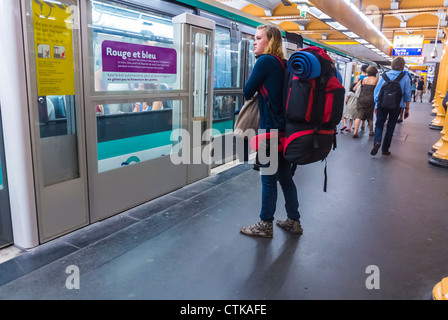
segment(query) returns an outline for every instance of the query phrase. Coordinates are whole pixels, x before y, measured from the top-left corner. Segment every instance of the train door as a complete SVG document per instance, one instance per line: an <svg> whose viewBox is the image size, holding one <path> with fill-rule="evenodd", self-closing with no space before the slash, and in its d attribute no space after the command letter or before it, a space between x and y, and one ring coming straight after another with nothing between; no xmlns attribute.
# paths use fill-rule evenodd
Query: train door
<svg viewBox="0 0 448 320"><path fill-rule="evenodd" d="M214 70L212 82L213 84L213 98L211 106L212 112L212 134L213 158L212 166L216 167L230 161L234 161L236 154L236 147L233 134L233 130L235 119L235 112L243 103L243 86L245 82L245 76L244 72L248 62L246 58L248 54L244 32L255 34L254 28L246 26L228 19L202 10L199 15L212 20L216 22L216 29L214 39Z"/></svg>
<svg viewBox="0 0 448 320"><path fill-rule="evenodd" d="M108 1L82 0L81 15L87 17L86 23L82 26L83 44L85 107L90 209L91 222L97 221L135 206L182 187L209 174L211 165L203 159L201 151L206 147L207 133L210 126L210 96L212 59L210 48L213 42L213 31L179 22L175 24L171 15L122 2ZM175 5L170 3L167 12L175 11Z"/></svg>
<svg viewBox="0 0 448 320"><path fill-rule="evenodd" d="M10 208L9 199L8 186L6 172L6 166L4 149L3 138L2 120L1 113L1 107L0 109L0 248L12 244L13 239Z"/></svg>
<svg viewBox="0 0 448 320"><path fill-rule="evenodd" d="M80 6L77 0L50 1L22 0L26 13L26 37L25 50L27 54L29 115L31 126L31 135L39 233L40 242L45 242L88 224L87 174L85 156L85 143L83 119L80 53L80 35L71 8Z"/></svg>
<svg viewBox="0 0 448 320"><path fill-rule="evenodd" d="M189 93L190 98L188 112L190 141L191 145L190 149L191 153L188 169L188 184L195 181L210 175L212 157L211 140L211 113L212 95L210 94L212 90L210 76L212 68L213 62L212 50L213 46L213 31L196 27L191 27L183 32L190 34L190 59L188 65L191 66Z"/></svg>
<svg viewBox="0 0 448 320"><path fill-rule="evenodd" d="M242 58L239 51L239 40L240 36L236 34L235 24L231 25L230 21L224 21L221 19L215 18L222 23L216 26L214 56L215 56L213 82L214 87L213 106L213 129L214 161L213 166L218 166L226 162L234 160L234 152L233 143L227 143L233 141L234 113L237 108L242 105L243 100L240 88L241 74L240 70Z"/></svg>

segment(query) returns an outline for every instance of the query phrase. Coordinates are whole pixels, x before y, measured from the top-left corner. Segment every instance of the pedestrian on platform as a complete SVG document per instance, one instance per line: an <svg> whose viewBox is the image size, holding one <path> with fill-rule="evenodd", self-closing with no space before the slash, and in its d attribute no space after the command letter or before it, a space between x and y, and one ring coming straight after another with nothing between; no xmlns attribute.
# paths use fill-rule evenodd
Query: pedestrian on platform
<svg viewBox="0 0 448 320"><path fill-rule="evenodd" d="M375 98L375 105L376 119L375 129L374 146L370 154L375 156L382 145L382 155L390 155L391 153L389 150L397 121L401 109L404 108L404 119L408 118L409 114L409 109L411 98L411 86L409 77L405 76L400 76L402 77L399 82L401 90L402 98L397 108L391 110L380 108L378 108L379 97L382 86L386 83L382 76L374 92ZM392 70L386 72L386 76L392 81L398 78L403 72L406 63L402 57L398 57L393 60L391 65ZM382 142L384 125L387 119L387 127L383 145Z"/></svg>
<svg viewBox="0 0 448 320"><path fill-rule="evenodd" d="M411 100L413 100L413 102L416 102L416 94L417 80L415 79L414 78L411 82Z"/></svg>
<svg viewBox="0 0 448 320"><path fill-rule="evenodd" d="M267 91L272 112L269 111L269 107L265 100L259 98L260 128L265 130L278 129L281 133L284 129L283 90L284 68L278 58L285 60L282 48L282 36L280 31L276 26L262 25L257 28L254 43L254 53L257 59L250 77L244 88L244 97L249 100L263 84ZM273 237L273 223L277 200L277 182L279 182L284 195L287 218L284 222L277 219L277 225L292 233L301 234L302 230L300 222L299 206L296 186L292 178L291 164L284 159L282 152L278 152L278 168L274 174L263 174L264 168L261 168L262 198L260 217L260 221L254 225L242 227L239 231L246 235L269 238ZM258 92L258 97L262 96L261 92Z"/></svg>
<svg viewBox="0 0 448 320"><path fill-rule="evenodd" d="M354 82L351 86L346 98L346 102L342 120L343 122L343 126L340 130L341 132L345 130L346 131L350 133L353 125L354 119L354 115L356 111L357 101L357 97L355 93L354 88L356 85ZM349 126L347 128L347 122L349 122Z"/></svg>
<svg viewBox="0 0 448 320"><path fill-rule="evenodd" d="M360 81L361 81L368 76L366 72L369 65L367 64L363 64L365 65L362 65L360 74L355 77L354 83L356 84ZM364 130L365 126L365 120L362 120L361 127L362 130ZM359 91L361 90L358 90L356 98L360 97L359 96ZM351 130L350 131L351 133Z"/></svg>
<svg viewBox="0 0 448 320"><path fill-rule="evenodd" d="M417 84L417 95L416 93L417 98L420 98L420 102L422 103L422 99L425 83L424 84L424 79L421 75Z"/></svg>
<svg viewBox="0 0 448 320"><path fill-rule="evenodd" d="M367 75L366 71L369 66L370 65L365 64L363 65L362 65L360 74L356 76L354 82L355 84L367 77Z"/></svg>
<svg viewBox="0 0 448 320"><path fill-rule="evenodd" d="M358 138L358 130L362 120L368 120L370 130L370 134L372 137L374 133L373 128L373 115L375 103L374 100L374 91L378 81L377 77L378 69L374 66L369 66L366 71L367 75L362 81L358 82L354 89L356 93L358 86L361 86L361 91L357 102L357 106L355 114L355 126L353 136L353 138Z"/></svg>

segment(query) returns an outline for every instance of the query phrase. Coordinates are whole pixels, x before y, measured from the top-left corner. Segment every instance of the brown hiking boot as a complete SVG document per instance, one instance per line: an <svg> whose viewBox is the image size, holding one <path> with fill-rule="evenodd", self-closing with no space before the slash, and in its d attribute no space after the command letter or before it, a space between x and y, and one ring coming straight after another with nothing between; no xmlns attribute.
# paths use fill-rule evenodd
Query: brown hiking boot
<svg viewBox="0 0 448 320"><path fill-rule="evenodd" d="M300 221L298 220L296 221L288 218L284 221L280 220L277 220L276 224L280 227L286 230L291 233L301 235L303 232Z"/></svg>
<svg viewBox="0 0 448 320"><path fill-rule="evenodd" d="M271 238L273 237L273 223L263 222L265 221L261 220L259 222L255 224L250 226L242 227L240 230L240 232L247 235L260 237Z"/></svg>

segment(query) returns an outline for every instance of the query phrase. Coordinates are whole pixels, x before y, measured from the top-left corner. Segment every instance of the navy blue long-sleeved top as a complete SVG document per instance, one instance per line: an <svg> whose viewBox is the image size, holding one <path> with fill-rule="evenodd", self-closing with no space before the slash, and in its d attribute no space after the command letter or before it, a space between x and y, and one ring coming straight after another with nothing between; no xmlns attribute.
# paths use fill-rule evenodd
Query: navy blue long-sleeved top
<svg viewBox="0 0 448 320"><path fill-rule="evenodd" d="M279 60L275 57L270 55L261 55L258 58L250 77L243 90L245 99L250 99L258 90L258 102L260 114L260 129L279 129L279 131L284 131L285 124L283 106L283 93L284 71L283 67ZM262 83L268 93L268 99L271 107L272 113L268 110L268 104L261 94L260 90ZM274 121L273 116L275 117L276 121Z"/></svg>

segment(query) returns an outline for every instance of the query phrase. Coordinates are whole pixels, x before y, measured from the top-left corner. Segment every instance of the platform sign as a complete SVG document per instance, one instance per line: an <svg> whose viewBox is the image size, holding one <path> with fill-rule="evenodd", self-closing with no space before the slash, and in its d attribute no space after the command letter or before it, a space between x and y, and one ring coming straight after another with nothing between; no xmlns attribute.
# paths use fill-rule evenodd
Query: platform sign
<svg viewBox="0 0 448 320"><path fill-rule="evenodd" d="M397 35L394 37L393 50L393 56L421 56L422 54L424 42L424 35Z"/></svg>
<svg viewBox="0 0 448 320"><path fill-rule="evenodd" d="M58 95L75 95L75 90L74 56L73 41L73 28L71 28L72 20L70 7L65 5L47 1L37 0L32 0L33 18L33 28L35 47L37 84L39 96Z"/></svg>
<svg viewBox="0 0 448 320"><path fill-rule="evenodd" d="M112 41L106 41L102 42L102 64L103 78L109 83L133 83L137 82L148 83L172 83L176 82L177 76L177 53L175 49L128 43Z"/></svg>

